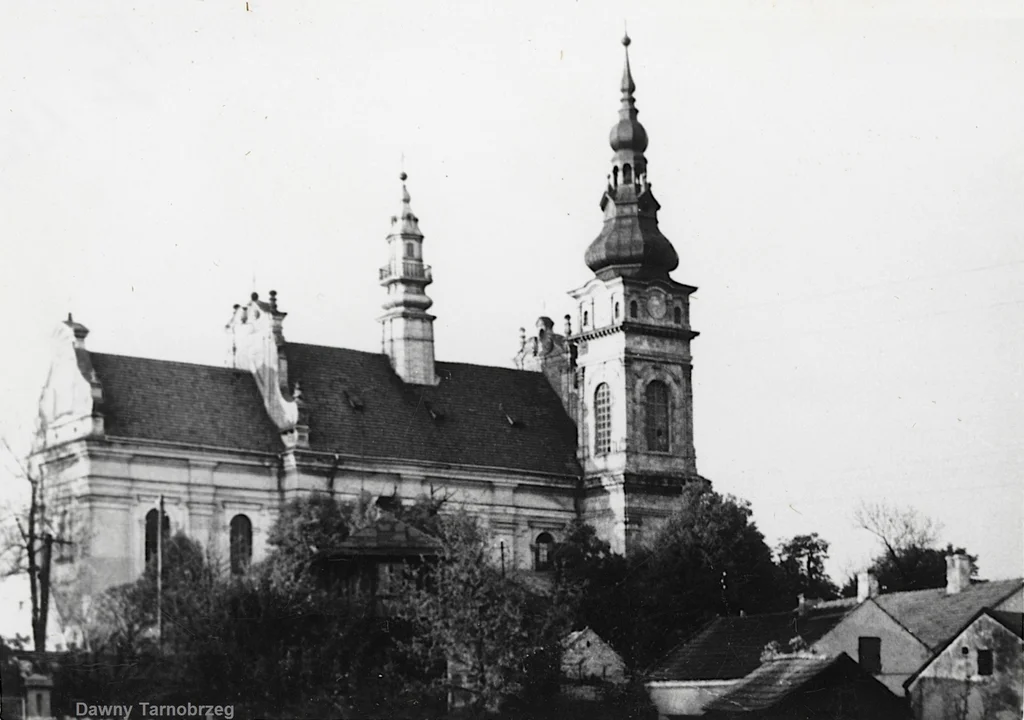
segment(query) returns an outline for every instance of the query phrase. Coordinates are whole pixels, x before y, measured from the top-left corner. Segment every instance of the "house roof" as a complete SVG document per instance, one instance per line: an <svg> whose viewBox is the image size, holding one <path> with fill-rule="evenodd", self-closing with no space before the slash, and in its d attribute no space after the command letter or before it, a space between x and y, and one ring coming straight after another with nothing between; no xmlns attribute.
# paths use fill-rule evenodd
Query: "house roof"
<svg viewBox="0 0 1024 720"><path fill-rule="evenodd" d="M328 557L385 556L389 557L431 555L438 553L440 543L437 539L401 521L388 517L382 517L372 524L357 530L335 548L323 554Z"/></svg>
<svg viewBox="0 0 1024 720"><path fill-rule="evenodd" d="M761 710L776 706L786 699L825 674L839 674L843 677L862 677L876 684L847 654L841 653L834 657L799 654L779 657L768 660L725 693L708 704L704 710L737 713ZM889 693L884 687L878 684L878 690Z"/></svg>
<svg viewBox="0 0 1024 720"><path fill-rule="evenodd" d="M394 373L386 355L343 349L291 343L286 346L290 381L300 383L308 416L310 451L466 466L491 467L575 477L581 473L576 457L576 428L543 373L440 361L436 366L441 382L435 387L407 385ZM103 389L105 428L109 436L279 453L283 448L277 429L267 415L257 385L249 373L226 368L97 353L89 353Z"/></svg>
<svg viewBox="0 0 1024 720"><path fill-rule="evenodd" d="M929 648L934 649L946 642L960 631L983 607L996 607L1010 595L1024 587L1024 579L975 583L958 593L948 595L945 588L938 588L878 595L871 599L881 608Z"/></svg>
<svg viewBox="0 0 1024 720"><path fill-rule="evenodd" d="M969 628L976 623L981 616L988 616L1019 638L1024 640L1024 613L995 610L991 608L983 608L976 613L960 628L943 643L934 650L930 658L918 668L918 670L904 681L903 686L909 689L916 679Z"/></svg>
<svg viewBox="0 0 1024 720"><path fill-rule="evenodd" d="M789 641L799 634L808 644L814 643L835 626L852 607L850 602L830 604L823 609L819 606L812 608L802 616L796 611L739 617L719 617L712 621L689 640L678 646L648 672L648 681L722 680L742 678L760 666L762 652L769 643L776 642L785 650Z"/></svg>
<svg viewBox="0 0 1024 720"><path fill-rule="evenodd" d="M986 613L1013 633L1019 638L1024 639L1024 613L985 609Z"/></svg>

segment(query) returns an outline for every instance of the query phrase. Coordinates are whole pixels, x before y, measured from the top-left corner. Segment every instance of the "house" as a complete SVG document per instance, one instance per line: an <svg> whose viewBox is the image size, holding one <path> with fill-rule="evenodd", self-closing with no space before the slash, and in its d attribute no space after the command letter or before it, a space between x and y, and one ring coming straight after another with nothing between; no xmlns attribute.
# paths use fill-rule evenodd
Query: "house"
<svg viewBox="0 0 1024 720"><path fill-rule="evenodd" d="M711 720L816 720L823 717L832 720L909 720L909 709L904 701L893 694L844 653L832 658L805 652L771 658L730 689L707 705L705 717Z"/></svg>
<svg viewBox="0 0 1024 720"><path fill-rule="evenodd" d="M625 663L620 655L592 629L588 627L568 634L562 641L561 672L563 680L563 693L586 699L599 699L601 687L625 685L628 681Z"/></svg>
<svg viewBox="0 0 1024 720"><path fill-rule="evenodd" d="M835 626L854 605L855 600L844 599L811 604L802 602L796 611L746 616L720 617L713 620L691 638L675 648L649 670L645 679L645 685L661 717L701 715L709 702L722 695L760 666L766 646L773 643L785 650L796 636L810 646Z"/></svg>
<svg viewBox="0 0 1024 720"><path fill-rule="evenodd" d="M993 582L971 582L971 560L964 555L952 555L947 558L947 585L943 588L881 594L877 594L877 584L865 573L859 577L862 602L837 625L813 644L814 649L825 654L847 653L897 695L903 695L905 682L929 661L937 649L949 642L983 608L1020 612L1024 609L1024 581L1019 579Z"/></svg>
<svg viewBox="0 0 1024 720"><path fill-rule="evenodd" d="M968 621L964 627L934 653L930 659L903 684L918 720L1016 720L1024 716L1024 614L984 608Z"/></svg>
<svg viewBox="0 0 1024 720"><path fill-rule="evenodd" d="M358 598L374 598L376 611L383 614L388 600L393 597L393 586L405 569L437 556L441 545L438 540L384 512L372 523L355 531L336 547L319 551L315 562L326 578L341 585L344 596L351 600Z"/></svg>
<svg viewBox="0 0 1024 720"><path fill-rule="evenodd" d="M671 278L680 258L657 224L660 206L648 180L647 133L639 121L627 47L618 115L609 139L613 155L599 200L603 219L582 257L592 275L571 293L576 307L559 333L550 317L539 318L533 338L520 331L512 368L437 361L428 285L457 282L457 270L426 265L429 252L403 175L389 234L381 241L382 267L367 268L382 285L381 347L377 353L286 340L281 300L275 291L234 306L228 327L225 367L102 353L87 347L88 329L70 315L55 334L50 369L40 402L38 444L30 463L47 479L49 516L43 521L53 534L77 540L56 565L76 565L84 597L137 577L155 553L159 527L183 532L222 558L226 567L240 573L267 553L267 534L284 502L320 490L354 501L363 491L409 503L432 488L444 489L479 518L510 569L545 569L561 530L576 517L591 523L616 552L624 552L672 512L685 485L699 481L693 443L693 423L690 297L697 289ZM510 296L496 289L517 279L502 278L497 264L493 302Z"/></svg>

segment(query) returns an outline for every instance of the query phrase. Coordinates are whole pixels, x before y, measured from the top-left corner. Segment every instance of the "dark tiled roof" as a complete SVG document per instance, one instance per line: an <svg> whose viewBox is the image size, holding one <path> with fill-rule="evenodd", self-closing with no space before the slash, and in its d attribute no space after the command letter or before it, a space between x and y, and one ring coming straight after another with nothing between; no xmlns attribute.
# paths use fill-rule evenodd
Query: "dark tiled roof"
<svg viewBox="0 0 1024 720"><path fill-rule="evenodd" d="M985 611L992 617L1018 637L1024 640L1024 613L992 610Z"/></svg>
<svg viewBox="0 0 1024 720"><path fill-rule="evenodd" d="M768 643L775 642L784 650L788 649L788 642L799 634L808 644L813 644L836 625L845 615L850 607L846 604L823 611L813 609L802 617L794 612L775 613L742 617L718 617L706 626L691 639L674 649L648 673L648 681L669 680L673 681L696 680L722 680L742 678L760 666L762 653Z"/></svg>
<svg viewBox="0 0 1024 720"><path fill-rule="evenodd" d="M777 707L789 698L799 696L812 697L826 689L854 685L859 692L874 698L874 702L864 704L877 710L887 709L897 711L884 716L903 716L898 699L880 683L862 670L848 655L842 653L835 657L804 655L779 656L766 662L721 696L710 702L705 709L710 712L720 712L725 714L755 712ZM852 698L845 695L843 705L860 705ZM800 709L799 704L785 707L791 710ZM857 712L856 717L868 717ZM801 712L798 717L806 717Z"/></svg>
<svg viewBox="0 0 1024 720"><path fill-rule="evenodd" d="M434 554L438 551L440 544L438 540L400 521L390 518L382 518L376 522L354 532L334 550L324 554L331 557L363 556L370 555L405 556Z"/></svg>
<svg viewBox="0 0 1024 720"><path fill-rule="evenodd" d="M976 583L956 594L947 594L945 588L940 588L878 595L873 600L887 613L931 649L938 647L956 634L983 608L997 606L1010 595L1024 586L1024 581L1016 579L1003 581Z"/></svg>
<svg viewBox="0 0 1024 720"><path fill-rule="evenodd" d="M301 344L287 344L290 380L299 382L308 415L310 450L348 455L469 466L502 468L566 476L578 476L575 427L555 393L541 373L458 363L436 363L441 382L435 387L405 385L392 370L386 355ZM103 388L106 431L113 436L249 450L280 452L282 443L266 412L256 384L248 373L226 368L103 354L89 353Z"/></svg>
<svg viewBox="0 0 1024 720"><path fill-rule="evenodd" d="M112 436L258 451L278 452L283 448L279 434L265 411L256 383L249 373L226 368L90 352L92 364L102 385L105 432Z"/></svg>
<svg viewBox="0 0 1024 720"><path fill-rule="evenodd" d="M289 378L301 383L302 396L309 413L310 450L434 463L504 468L578 477L575 427L543 374L488 366L440 362L435 365L441 382L435 387L406 385L394 372L386 355L302 344L288 344Z"/></svg>

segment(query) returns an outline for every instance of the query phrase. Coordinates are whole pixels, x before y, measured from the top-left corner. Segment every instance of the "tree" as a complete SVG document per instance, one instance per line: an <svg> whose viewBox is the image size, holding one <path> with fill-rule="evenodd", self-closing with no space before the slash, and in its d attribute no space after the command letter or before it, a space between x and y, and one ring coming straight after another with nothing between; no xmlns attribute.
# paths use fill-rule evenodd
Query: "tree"
<svg viewBox="0 0 1024 720"><path fill-rule="evenodd" d="M967 553L964 549L948 545L945 550L933 547L942 527L931 519L921 515L914 508L896 506L885 502L873 503L860 503L853 514L856 525L872 534L880 541L883 550L874 560L868 570L877 576L881 589L891 592L942 587L946 584L946 555L956 552ZM976 556L969 556L974 564L972 575L977 573Z"/></svg>
<svg viewBox="0 0 1024 720"><path fill-rule="evenodd" d="M630 560L627 600L628 615L632 618L630 637L620 637L616 646L635 666L644 667L658 658L670 647L715 615L748 612L767 612L792 607L792 599L780 583L771 552L753 521L749 502L715 493L708 485L695 483L685 487L679 508Z"/></svg>
<svg viewBox="0 0 1024 720"><path fill-rule="evenodd" d="M486 537L473 518L462 512L441 517L439 522L440 558L405 576L391 610L394 616L409 623L413 630L406 646L424 667L447 668L446 678L440 681L455 698L463 697L471 712L480 712L496 709L504 699L519 692L527 684L531 658L541 653L565 631L565 627L551 621L549 603L532 595L518 580L516 573L504 573L493 564Z"/></svg>
<svg viewBox="0 0 1024 720"><path fill-rule="evenodd" d="M824 571L824 562L828 557L829 543L816 533L808 535L798 535L787 541L780 544L777 550L779 569L782 574L785 587L791 596L802 594L806 597L830 600L838 597L838 588Z"/></svg>

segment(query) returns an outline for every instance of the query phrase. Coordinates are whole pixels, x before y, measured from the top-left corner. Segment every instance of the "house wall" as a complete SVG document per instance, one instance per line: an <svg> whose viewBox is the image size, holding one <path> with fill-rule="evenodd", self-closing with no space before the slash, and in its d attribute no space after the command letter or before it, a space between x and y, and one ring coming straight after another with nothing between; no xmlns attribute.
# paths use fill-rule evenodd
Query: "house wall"
<svg viewBox="0 0 1024 720"><path fill-rule="evenodd" d="M909 692L916 720L1018 720L1024 711L1024 642L990 617L982 615L931 661L910 686ZM993 650L993 675L980 677L977 672L978 649Z"/></svg>
<svg viewBox="0 0 1024 720"><path fill-rule="evenodd" d="M813 645L813 649L832 655L843 652L858 661L859 651L859 638L863 636L881 638L881 673L874 676L897 696L904 697L903 683L925 663L930 655L930 650L869 599L862 603L829 632Z"/></svg>
<svg viewBox="0 0 1024 720"><path fill-rule="evenodd" d="M674 716L687 715L698 716L704 714L704 708L714 699L721 696L740 680L709 680L707 681L659 681L646 683L646 687L650 697L659 714L659 720Z"/></svg>
<svg viewBox="0 0 1024 720"><path fill-rule="evenodd" d="M615 650L589 628L564 650L561 662L562 675L571 680L598 679L613 683L621 683L626 681L626 670L624 662Z"/></svg>

